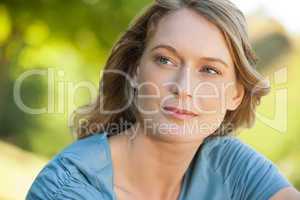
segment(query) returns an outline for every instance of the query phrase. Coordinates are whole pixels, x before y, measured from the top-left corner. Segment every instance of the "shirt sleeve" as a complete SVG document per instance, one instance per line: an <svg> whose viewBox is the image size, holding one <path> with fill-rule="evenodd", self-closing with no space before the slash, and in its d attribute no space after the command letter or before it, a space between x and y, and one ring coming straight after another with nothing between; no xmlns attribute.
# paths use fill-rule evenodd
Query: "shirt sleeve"
<svg viewBox="0 0 300 200"><path fill-rule="evenodd" d="M267 200L271 198L274 194L280 190L285 187L291 186L290 182L279 172L279 170L272 161L268 159L264 156L256 151L248 145L243 143L239 139L235 138L231 138L224 142L224 148L222 148L223 159L222 166L221 166L224 176L225 183L229 189L231 197L231 199L242 200Z"/></svg>
<svg viewBox="0 0 300 200"><path fill-rule="evenodd" d="M94 200L96 199L103 200L103 197L101 191L91 185L87 182L79 171L73 170L69 167L67 163L64 163L63 158L59 157L58 158L50 162L38 175L31 186L26 196L26 200L76 200Z"/></svg>

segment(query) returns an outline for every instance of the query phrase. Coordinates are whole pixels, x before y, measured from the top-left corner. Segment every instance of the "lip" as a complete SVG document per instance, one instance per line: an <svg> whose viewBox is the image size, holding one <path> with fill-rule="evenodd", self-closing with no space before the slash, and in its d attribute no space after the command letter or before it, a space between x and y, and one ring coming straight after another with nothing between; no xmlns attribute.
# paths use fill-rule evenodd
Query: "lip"
<svg viewBox="0 0 300 200"><path fill-rule="evenodd" d="M185 120L193 118L197 116L198 116L198 115L191 111L183 109L180 109L176 107L168 106L166 106L162 108L166 111L166 112L174 117L178 118L179 119Z"/></svg>

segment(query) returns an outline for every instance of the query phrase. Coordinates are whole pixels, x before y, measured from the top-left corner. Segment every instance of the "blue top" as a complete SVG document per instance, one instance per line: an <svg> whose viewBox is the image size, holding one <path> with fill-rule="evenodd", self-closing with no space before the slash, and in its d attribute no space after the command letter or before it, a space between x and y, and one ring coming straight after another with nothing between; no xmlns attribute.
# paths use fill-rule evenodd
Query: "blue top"
<svg viewBox="0 0 300 200"><path fill-rule="evenodd" d="M219 137L207 138L200 147L185 174L179 200L196 200L200 199L211 200L267 200L277 192L284 187L291 186L291 183L279 172L277 167L268 159L234 136L223 136ZM117 200L116 195L113 189L113 172L110 148L106 132L99 134L95 134L74 142L53 158L40 172L34 181L27 195L26 200L64 200L68 199L77 200Z"/></svg>

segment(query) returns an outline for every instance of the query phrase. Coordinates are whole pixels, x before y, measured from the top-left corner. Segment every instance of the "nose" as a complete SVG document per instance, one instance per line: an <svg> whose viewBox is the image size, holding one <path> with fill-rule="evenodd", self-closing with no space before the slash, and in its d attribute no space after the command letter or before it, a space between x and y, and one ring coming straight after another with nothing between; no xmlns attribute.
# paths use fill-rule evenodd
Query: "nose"
<svg viewBox="0 0 300 200"><path fill-rule="evenodd" d="M182 67L182 71L181 69L177 76L176 87L173 87L173 93L181 99L190 98L192 98L192 91L191 76L190 72L191 70L187 67Z"/></svg>

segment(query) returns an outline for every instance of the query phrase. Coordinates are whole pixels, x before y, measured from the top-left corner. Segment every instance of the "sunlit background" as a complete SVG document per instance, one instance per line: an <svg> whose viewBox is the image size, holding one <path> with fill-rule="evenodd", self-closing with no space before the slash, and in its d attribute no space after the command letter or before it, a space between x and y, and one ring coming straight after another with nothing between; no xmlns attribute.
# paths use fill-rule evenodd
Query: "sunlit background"
<svg viewBox="0 0 300 200"><path fill-rule="evenodd" d="M129 24L130 20L148 4L151 0L72 0L68 1L50 0L0 0L0 7L0 184L0 200L7 200L24 199L26 193L34 178L44 165L57 153L74 140L68 127L72 121L69 117L75 108L88 102L95 97L89 92L97 89L101 71L112 45ZM247 15L251 40L259 59L258 70L267 77L272 86L272 92L268 97L264 98L257 112L257 121L254 128L241 133L240 138L244 141L276 163L280 171L300 190L300 122L300 97L299 93L300 57L300 13L297 1L291 0L280 1L258 0L233 0ZM14 91L21 91L20 97Z"/></svg>

